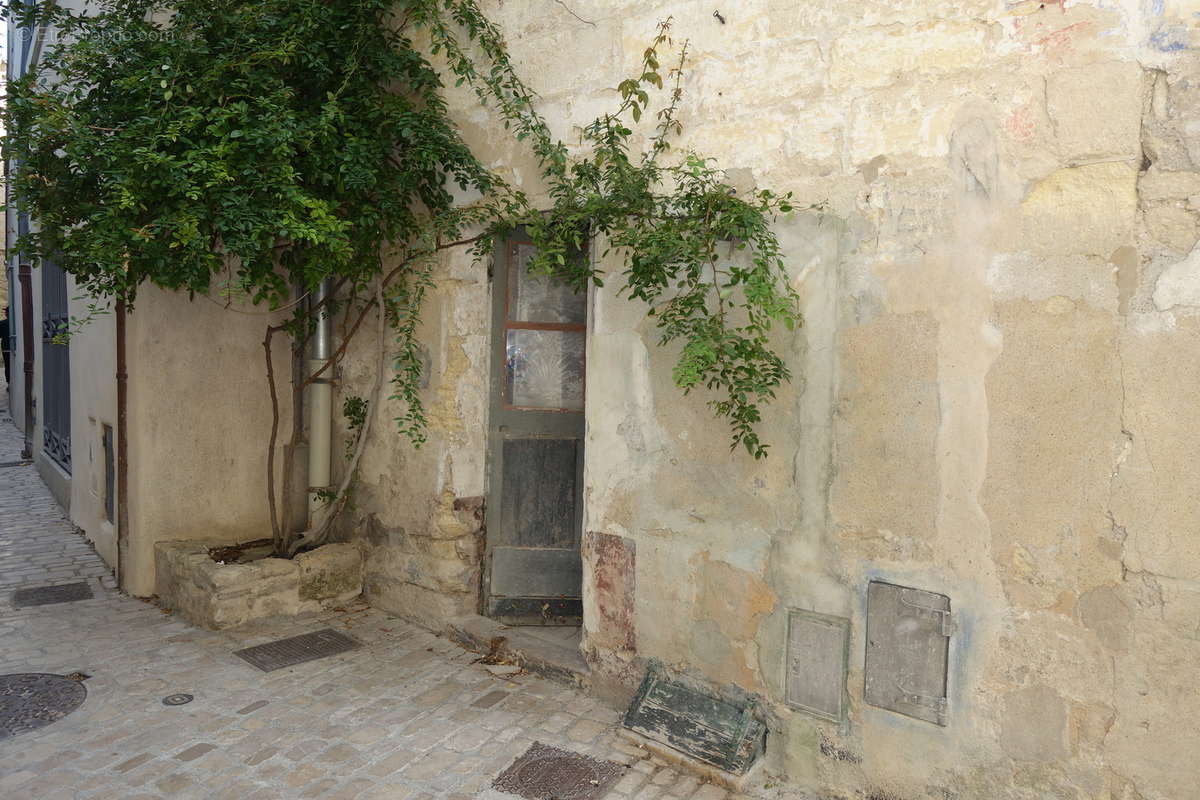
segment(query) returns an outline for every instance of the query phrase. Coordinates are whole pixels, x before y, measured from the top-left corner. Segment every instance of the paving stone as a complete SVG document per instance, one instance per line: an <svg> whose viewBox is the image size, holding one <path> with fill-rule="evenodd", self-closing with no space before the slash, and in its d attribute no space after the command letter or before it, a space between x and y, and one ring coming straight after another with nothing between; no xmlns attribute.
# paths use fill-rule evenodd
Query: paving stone
<svg viewBox="0 0 1200 800"><path fill-rule="evenodd" d="M177 760L186 762L192 761L216 749L216 745L205 743L200 743L186 749L178 753L173 757Z"/></svg>
<svg viewBox="0 0 1200 800"><path fill-rule="evenodd" d="M143 753L121 763L115 767L115 771L123 773L134 769L150 760L152 760L154 756L148 753Z"/></svg>

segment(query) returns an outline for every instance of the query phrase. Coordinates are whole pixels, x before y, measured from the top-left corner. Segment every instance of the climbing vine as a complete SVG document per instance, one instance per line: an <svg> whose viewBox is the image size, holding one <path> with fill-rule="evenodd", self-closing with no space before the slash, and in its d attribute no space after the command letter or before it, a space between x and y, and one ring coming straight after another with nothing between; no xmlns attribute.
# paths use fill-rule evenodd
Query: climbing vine
<svg viewBox="0 0 1200 800"><path fill-rule="evenodd" d="M17 246L34 258L54 258L89 295L135 303L142 283L195 294L234 293L290 316L269 328L264 342L273 409L268 490L277 549L290 552L319 542L346 494L372 418L387 394L403 409L394 424L418 446L425 438L421 350L416 337L422 298L434 284L432 266L440 250L465 246L486 257L500 233L522 225L538 247L530 268L582 288L612 279L605 266L620 263L620 291L647 306L663 344L678 343L673 379L682 390L707 389L713 411L732 426L732 443L759 459L768 451L756 432L762 405L790 375L769 339L775 324L793 328L801 319L771 222L793 208L790 195L763 190L739 196L710 158L674 150L686 44L670 70L659 61L672 46L667 22L644 52L638 72L615 87L613 109L584 127L578 149L552 137L534 94L513 69L501 33L471 0L183 0L164 5L150 0L96 0L85 13L30 0L13 0L4 5L8 20L29 29L53 30L36 70L9 85L4 148L18 205L41 224ZM334 367L366 320L379 317L381 358L378 390L352 406L351 468L319 527L294 536L287 503L277 514L274 461L281 406L271 345L273 334L285 333L301 355L319 313L342 315L344 335L326 371ZM536 155L550 202L541 207L481 163L462 138L445 100L445 80L468 85L511 134ZM593 263L578 256L589 239L602 243L604 257ZM304 387L320 376L306 375L292 383L292 408L298 407ZM333 288L319 303L311 297L324 280ZM289 497L291 469L284 465L282 495ZM294 413L290 445L302 436Z"/></svg>

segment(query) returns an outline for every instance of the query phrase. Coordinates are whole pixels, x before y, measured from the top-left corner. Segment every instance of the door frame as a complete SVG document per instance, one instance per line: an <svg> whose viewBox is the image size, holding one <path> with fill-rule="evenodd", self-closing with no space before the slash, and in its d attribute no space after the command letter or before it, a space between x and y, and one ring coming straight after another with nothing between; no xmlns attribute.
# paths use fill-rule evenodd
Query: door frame
<svg viewBox="0 0 1200 800"><path fill-rule="evenodd" d="M578 438L579 444L576 457L575 524L579 537L578 553L582 572L582 543L584 520L584 473L586 426L588 353L592 329L592 293L589 285L584 301L586 313L582 331L584 336L584 409L580 412L510 408L502 401L507 357L506 326L511 293L508 276L511 253L515 245L533 243L521 227L497 236L489 269L491 308L488 330L489 345L488 416L485 459L486 489L485 516L485 537L479 603L479 614L502 621L522 619L529 625L538 614L548 624L582 624L582 586L579 598L496 598L492 596L492 557L497 546L495 534L500 530L504 440L513 434L551 438ZM584 257L589 256L590 242L584 248Z"/></svg>

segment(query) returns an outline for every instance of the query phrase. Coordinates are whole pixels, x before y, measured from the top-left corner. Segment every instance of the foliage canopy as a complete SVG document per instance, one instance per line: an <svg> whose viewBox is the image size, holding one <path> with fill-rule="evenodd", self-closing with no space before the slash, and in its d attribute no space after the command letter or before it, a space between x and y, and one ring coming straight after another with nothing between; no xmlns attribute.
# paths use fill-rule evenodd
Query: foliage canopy
<svg viewBox="0 0 1200 800"><path fill-rule="evenodd" d="M5 154L16 166L12 184L18 204L41 223L19 246L35 258L53 257L92 295L133 301L141 283L199 294L229 286L272 308L283 307L327 278L334 280L343 305L383 303L396 338L393 390L406 409L397 423L418 444L425 436L415 324L437 250L471 242L484 255L499 232L523 224L540 250L531 267L581 286L604 281L603 263L572 257L592 238L619 259L622 292L647 305L664 342L681 346L673 377L684 391L706 386L715 413L731 423L733 442L760 458L767 450L756 434L760 406L790 374L768 341L773 324L797 325L798 306L771 223L777 213L791 211L791 196L762 191L739 197L712 162L694 153L673 153L685 44L677 69L663 70L659 57L670 45L666 22L645 52L638 73L617 86L613 110L585 126L577 149L555 138L536 108L537 98L513 70L501 34L471 0L141 0L97 0L82 14L51 4L13 0L5 11L18 25L54 27L37 70L9 85ZM483 165L464 141L444 99L445 81L469 84L515 138L527 142L540 164L548 201L538 204ZM294 334L302 340L313 309L296 304ZM650 92L664 94L653 113Z"/></svg>

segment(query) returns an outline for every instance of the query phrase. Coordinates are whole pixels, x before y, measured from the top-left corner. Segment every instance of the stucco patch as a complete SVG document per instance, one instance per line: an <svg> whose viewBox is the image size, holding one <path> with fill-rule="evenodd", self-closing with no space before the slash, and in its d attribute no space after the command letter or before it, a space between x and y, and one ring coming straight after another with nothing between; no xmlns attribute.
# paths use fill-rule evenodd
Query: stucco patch
<svg viewBox="0 0 1200 800"><path fill-rule="evenodd" d="M1077 605L1078 614L1084 625L1095 632L1106 648L1117 651L1124 650L1127 645L1132 614L1130 610L1115 587L1111 586L1093 588L1080 596Z"/></svg>
<svg viewBox="0 0 1200 800"><path fill-rule="evenodd" d="M926 314L883 315L870 324L850 329L844 333L847 370L841 386L840 419L842 427L839 464L833 492L833 515L839 527L870 548L867 554L883 558L904 556L934 535L938 489L935 444L940 415L937 355L938 324Z"/></svg>
<svg viewBox="0 0 1200 800"><path fill-rule="evenodd" d="M582 548L586 575L590 577L590 595L587 600L589 610L595 614L585 614L589 645L617 650L632 651L636 649L636 631L634 621L634 602L636 594L636 543L632 540L609 534L589 531L584 534Z"/></svg>
<svg viewBox="0 0 1200 800"><path fill-rule="evenodd" d="M1014 759L1029 761L1053 761L1067 756L1067 709L1062 697L1052 688L1045 686L1035 686L1008 693L1003 699L1000 742L1005 752Z"/></svg>

